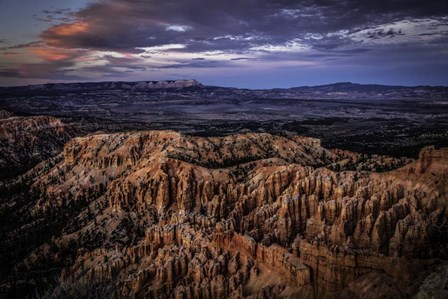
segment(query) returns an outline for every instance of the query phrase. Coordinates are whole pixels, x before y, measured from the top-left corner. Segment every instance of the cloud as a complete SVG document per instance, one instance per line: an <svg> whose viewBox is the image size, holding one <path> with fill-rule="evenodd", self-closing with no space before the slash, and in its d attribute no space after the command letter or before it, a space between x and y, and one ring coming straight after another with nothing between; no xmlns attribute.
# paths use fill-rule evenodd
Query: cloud
<svg viewBox="0 0 448 299"><path fill-rule="evenodd" d="M192 27L183 25L170 25L165 27L166 31L185 32L192 29Z"/></svg>
<svg viewBox="0 0 448 299"><path fill-rule="evenodd" d="M284 67L288 62L292 65L313 65L321 67L335 63L346 63L358 61L358 57L363 57L365 61L376 59L375 55L384 54L383 47L389 47L390 53L397 51L396 46L404 44L416 48L421 47L422 42L447 45L448 4L447 0L428 0L423 4L417 0L372 1L350 0L257 0L164 0L98 0L90 2L85 8L78 11L68 9L46 10L38 17L51 24L40 35L40 40L32 43L0 48L0 50L25 49L30 48L28 53L41 60L27 69L45 69L69 72L82 76L82 72L108 75L155 69L191 69L247 67L260 65Z"/></svg>
<svg viewBox="0 0 448 299"><path fill-rule="evenodd" d="M294 43L300 47L304 45L321 49L329 49L347 45L347 36L337 36L336 32L345 30L349 31L360 28L422 16L430 16L448 13L448 5L446 1L433 0L421 5L420 1L411 0L379 1L333 1L317 0L313 1L233 0L224 1L210 0L159 1L123 0L101 0L90 4L84 9L72 14L76 21L52 26L41 34L42 39L51 46L72 48L76 47L103 50L125 51L132 52L138 47L158 47L170 44L184 44L187 51L229 50L242 52L257 49L285 51L284 45ZM66 13L58 10L57 15Z"/></svg>
<svg viewBox="0 0 448 299"><path fill-rule="evenodd" d="M28 48L36 47L43 44L42 43L41 41L35 41L33 42L21 44L17 44L12 46L4 47L0 48L0 51L8 50L12 50Z"/></svg>
<svg viewBox="0 0 448 299"><path fill-rule="evenodd" d="M428 18L405 20L373 26L360 30L354 32L350 34L350 38L355 41L367 44L408 44L426 42L438 42L446 43L448 36L448 17L439 17L435 18Z"/></svg>
<svg viewBox="0 0 448 299"><path fill-rule="evenodd" d="M31 49L31 53L41 58L42 60L51 62L52 61L73 61L75 58L80 57L86 52L82 50L63 49L59 48L45 47L36 47Z"/></svg>
<svg viewBox="0 0 448 299"><path fill-rule="evenodd" d="M182 44L166 44L164 45L155 46L149 47L136 47L135 49L144 51L146 53L157 53L170 50L177 50L186 48L186 46Z"/></svg>
<svg viewBox="0 0 448 299"><path fill-rule="evenodd" d="M231 58L232 61L247 60L251 60L255 58L245 57L237 57L235 58Z"/></svg>
<svg viewBox="0 0 448 299"><path fill-rule="evenodd" d="M41 14L34 14L33 17L37 20L44 22L53 23L65 23L70 22L74 20L74 11L73 11L69 8L65 9L47 9L43 10Z"/></svg>
<svg viewBox="0 0 448 299"><path fill-rule="evenodd" d="M0 69L0 77L11 78L25 78L50 79L56 79L54 78L70 80L83 78L79 76L74 76L70 75L65 71L60 70L61 67L67 66L70 64L62 62L63 63L55 63L50 65L45 63L25 64L20 64L12 68L8 68L8 67Z"/></svg>
<svg viewBox="0 0 448 299"><path fill-rule="evenodd" d="M89 36L90 24L86 22L76 22L74 23L62 24L54 26L45 31L41 36L47 45L55 47L66 48L89 48L84 46L89 42L88 37ZM83 39L87 38L87 40Z"/></svg>

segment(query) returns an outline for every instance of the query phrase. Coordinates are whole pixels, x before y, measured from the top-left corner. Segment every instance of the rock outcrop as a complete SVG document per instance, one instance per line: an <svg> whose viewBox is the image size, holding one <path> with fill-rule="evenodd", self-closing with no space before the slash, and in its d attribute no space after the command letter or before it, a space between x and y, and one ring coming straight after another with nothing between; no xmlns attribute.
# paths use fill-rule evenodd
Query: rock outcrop
<svg viewBox="0 0 448 299"><path fill-rule="evenodd" d="M2 119L6 119L14 116L14 114L8 111L4 110L0 110L0 120Z"/></svg>
<svg viewBox="0 0 448 299"><path fill-rule="evenodd" d="M60 225L59 233L28 254L13 267L16 273L39 273L43 269L60 269L57 286L52 290L53 295L64 293L75 295L85 288L107 290L120 297L153 298L267 298L279 297L300 298L374 298L381 296L392 298L408 298L417 293L423 280L439 261L448 258L447 237L448 149L425 148L417 161L376 156L365 156L345 151L329 151L321 147L318 139L295 136L278 136L267 134L246 134L223 137L192 137L169 131L143 132L93 135L73 139L65 145L63 152L52 160L52 168L42 163L26 174L29 191L26 195L34 200L20 211L26 210L32 223L49 215L73 215L64 221L54 221L52 226ZM14 243L14 232L5 232L5 242Z"/></svg>
<svg viewBox="0 0 448 299"><path fill-rule="evenodd" d="M0 119L0 178L10 176L28 168L59 153L67 141L76 135L76 129L65 124L59 119L49 116L15 117L4 113L3 116L8 116Z"/></svg>

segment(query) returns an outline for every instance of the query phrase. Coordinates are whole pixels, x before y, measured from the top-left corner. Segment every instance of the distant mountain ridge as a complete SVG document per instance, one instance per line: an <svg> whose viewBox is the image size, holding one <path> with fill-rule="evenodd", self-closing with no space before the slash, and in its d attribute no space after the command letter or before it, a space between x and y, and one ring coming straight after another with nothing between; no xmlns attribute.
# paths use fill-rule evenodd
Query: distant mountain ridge
<svg viewBox="0 0 448 299"><path fill-rule="evenodd" d="M0 90L11 90L34 91L41 91L45 90L52 91L75 91L84 90L88 91L95 90L116 89L127 90L138 90L161 89L170 89L194 87L202 87L203 85L196 80L163 80L161 81L141 81L131 82L117 81L95 82L65 83L52 83L36 85L5 87L0 87Z"/></svg>
<svg viewBox="0 0 448 299"><path fill-rule="evenodd" d="M306 92L314 91L329 92L382 92L396 90L431 90L444 91L448 92L448 86L430 86L426 85L410 86L372 84L364 84L348 82L339 82L330 84L309 86L301 86L285 88L252 89L244 88L226 87L205 85L194 79L182 80L139 81L130 82L122 81L89 82L67 83L51 83L35 85L3 87L0 87L0 90L15 90L15 89L35 91L40 90L61 90L65 91L85 89L85 90L104 89L142 90L155 89L174 89L195 87L204 88L218 88L238 90L252 90L275 91L283 91Z"/></svg>
<svg viewBox="0 0 448 299"><path fill-rule="evenodd" d="M306 86L289 88L289 90L303 91L316 90L330 92L382 92L396 90L419 90L417 89L426 90L443 90L448 91L448 86L425 86L421 85L417 86L408 86L392 85L370 84L361 84L349 82L340 82L338 83L331 84L312 86Z"/></svg>

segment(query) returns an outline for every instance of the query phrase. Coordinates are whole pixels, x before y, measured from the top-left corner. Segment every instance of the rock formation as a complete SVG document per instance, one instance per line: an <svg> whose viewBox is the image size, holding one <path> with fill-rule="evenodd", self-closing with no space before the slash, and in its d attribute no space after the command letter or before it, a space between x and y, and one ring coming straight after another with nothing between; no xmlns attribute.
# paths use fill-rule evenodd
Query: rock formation
<svg viewBox="0 0 448 299"><path fill-rule="evenodd" d="M29 239L20 235L38 235L42 239L11 266L8 275L3 275L1 291L6 295L15 292L10 277L21 277L20 284L32 289L39 284L51 285L50 272L57 276L57 283L47 290L37 290L55 296L84 297L87 290L95 290L103 295L136 298L405 298L430 291L428 285L433 280L443 284L441 278L429 276L448 258L447 237L448 149L424 148L417 161L359 154L344 151L323 149L318 140L313 138L250 133L223 137L192 137L169 131L145 131L131 133L99 134L71 139L58 156L38 165L15 182L26 186L22 193L14 193L4 203L17 202L7 213L27 215L26 220L8 225L2 232L2 254ZM12 183L2 188L14 188Z"/></svg>
<svg viewBox="0 0 448 299"><path fill-rule="evenodd" d="M48 116L18 117L12 117L12 114L5 112L0 114L0 124L0 178L17 173L40 162L58 154L68 140L76 135L76 129L63 123L60 119Z"/></svg>
<svg viewBox="0 0 448 299"><path fill-rule="evenodd" d="M15 115L14 114L8 111L4 110L0 110L0 120L2 119L6 119L11 117Z"/></svg>

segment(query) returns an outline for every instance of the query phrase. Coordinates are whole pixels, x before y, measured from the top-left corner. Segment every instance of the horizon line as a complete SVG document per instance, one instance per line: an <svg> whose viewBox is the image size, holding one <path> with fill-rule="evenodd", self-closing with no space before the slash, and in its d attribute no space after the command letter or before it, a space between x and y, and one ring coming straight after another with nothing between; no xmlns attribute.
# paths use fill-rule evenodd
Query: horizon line
<svg viewBox="0 0 448 299"><path fill-rule="evenodd" d="M342 81L329 83L325 83L313 85L294 85L287 87L254 88L246 87L225 86L221 85L209 84L205 84L200 81L196 79L164 79L160 80L140 80L128 81L124 80L100 81L79 81L73 82L69 81L61 82L50 82L37 84L33 84L21 85L22 84L2 85L0 83L0 88L8 88L31 87L36 86L55 85L88 84L113 83L127 83L150 82L156 82L179 81L195 81L201 85L205 87L234 88L232 89L259 90L266 90L283 89L287 89L309 87L318 87L335 85L342 84L347 84L365 86L377 86L392 87L415 88L419 87L442 88L448 88L448 85L435 85L421 84L417 85L395 84L367 83L360 83L348 81Z"/></svg>

